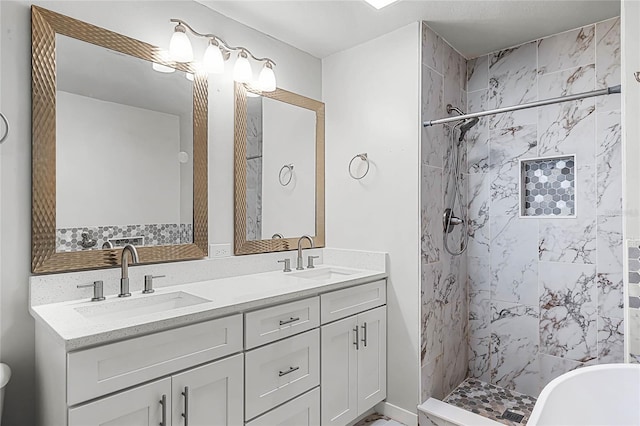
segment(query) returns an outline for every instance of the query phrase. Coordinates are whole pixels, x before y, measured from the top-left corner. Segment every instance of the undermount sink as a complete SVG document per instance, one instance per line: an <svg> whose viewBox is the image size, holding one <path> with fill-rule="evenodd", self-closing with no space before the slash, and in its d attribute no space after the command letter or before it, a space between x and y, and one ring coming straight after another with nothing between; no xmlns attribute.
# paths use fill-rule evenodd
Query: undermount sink
<svg viewBox="0 0 640 426"><path fill-rule="evenodd" d="M335 268L323 268L319 269L308 269L304 271L296 272L291 273L290 275L305 279L318 280L330 280L338 278L343 278L349 275L356 273L357 271L348 270Z"/></svg>
<svg viewBox="0 0 640 426"><path fill-rule="evenodd" d="M176 292L132 299L120 299L102 303L96 303L92 305L79 307L75 308L76 312L88 319L95 320L107 320L111 319L116 320L136 317L149 314L167 311L174 309L191 306L211 301L209 300L180 291Z"/></svg>

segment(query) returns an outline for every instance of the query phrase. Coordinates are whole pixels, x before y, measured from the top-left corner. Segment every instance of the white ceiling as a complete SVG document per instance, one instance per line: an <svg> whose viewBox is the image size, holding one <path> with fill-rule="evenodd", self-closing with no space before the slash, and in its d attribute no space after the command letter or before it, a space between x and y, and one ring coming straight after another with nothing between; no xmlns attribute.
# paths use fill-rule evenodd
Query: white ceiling
<svg viewBox="0 0 640 426"><path fill-rule="evenodd" d="M377 37L415 21L424 20L439 34L468 59L619 15L621 0L403 0L379 10L360 0L197 0L224 15L320 58L333 54Z"/></svg>

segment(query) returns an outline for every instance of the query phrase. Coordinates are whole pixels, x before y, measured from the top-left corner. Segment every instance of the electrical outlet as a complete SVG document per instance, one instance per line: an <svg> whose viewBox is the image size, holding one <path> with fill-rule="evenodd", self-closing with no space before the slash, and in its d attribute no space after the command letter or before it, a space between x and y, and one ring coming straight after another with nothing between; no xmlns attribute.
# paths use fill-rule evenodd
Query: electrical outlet
<svg viewBox="0 0 640 426"><path fill-rule="evenodd" d="M213 258L227 257L231 256L231 243L227 243L223 244L209 244L209 252L208 257Z"/></svg>

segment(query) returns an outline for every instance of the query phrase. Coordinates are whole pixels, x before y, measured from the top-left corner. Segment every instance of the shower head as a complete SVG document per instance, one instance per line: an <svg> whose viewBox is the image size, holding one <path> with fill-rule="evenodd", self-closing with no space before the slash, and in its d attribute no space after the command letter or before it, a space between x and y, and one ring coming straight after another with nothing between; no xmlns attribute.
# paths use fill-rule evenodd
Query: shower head
<svg viewBox="0 0 640 426"><path fill-rule="evenodd" d="M465 121L460 127L460 133L459 142L462 142L466 133L479 122L479 118L475 117Z"/></svg>

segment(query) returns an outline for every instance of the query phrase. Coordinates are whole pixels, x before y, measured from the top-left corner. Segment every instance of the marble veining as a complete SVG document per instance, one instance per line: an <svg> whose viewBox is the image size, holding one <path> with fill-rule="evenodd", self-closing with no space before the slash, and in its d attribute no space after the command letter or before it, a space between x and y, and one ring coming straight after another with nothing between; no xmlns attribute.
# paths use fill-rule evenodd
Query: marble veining
<svg viewBox="0 0 640 426"><path fill-rule="evenodd" d="M595 25L590 25L582 28L562 33L549 37L541 39L538 43L538 61L541 75L548 73L587 64L591 64L595 63Z"/></svg>
<svg viewBox="0 0 640 426"><path fill-rule="evenodd" d="M597 355L596 343L597 325L597 293L595 265L547 263L540 270L540 338L541 350L547 354L571 359L575 361L585 362L595 359Z"/></svg>
<svg viewBox="0 0 640 426"><path fill-rule="evenodd" d="M619 363L624 362L624 338L623 319L617 318L598 317L597 347L598 349L598 363Z"/></svg>
<svg viewBox="0 0 640 426"><path fill-rule="evenodd" d="M497 132L492 132L490 147L491 210L494 214L511 215L515 216L519 214L520 201L519 196L519 189L520 175L519 160L529 158L536 157L538 152L536 127L532 125L527 125L504 129Z"/></svg>
<svg viewBox="0 0 640 426"><path fill-rule="evenodd" d="M442 250L442 236L443 232L441 215L443 210L442 181L442 169L428 166L422 166L421 202L422 206L421 213L421 255L423 263L430 263L439 261Z"/></svg>
<svg viewBox="0 0 640 426"><path fill-rule="evenodd" d="M489 134L488 117L481 117L476 125L470 129L466 136L466 144L468 168L468 173L487 173L489 169ZM468 93L467 98L467 113L483 111L487 109L488 96L489 90L486 89Z"/></svg>
<svg viewBox="0 0 640 426"><path fill-rule="evenodd" d="M538 273L537 250L537 223L530 220L513 217L497 216L492 216L491 221L492 238L491 243L491 282L492 300L498 300L536 306L537 292L536 286Z"/></svg>
<svg viewBox="0 0 640 426"><path fill-rule="evenodd" d="M422 101L422 121L433 120L445 116L444 95L444 81L443 76L427 66L423 65L422 70L422 88L423 92ZM443 163L444 151L447 141L443 132L440 126L430 126L426 127L422 127L422 164L425 165L443 168Z"/></svg>
<svg viewBox="0 0 640 426"><path fill-rule="evenodd" d="M615 18L596 24L596 66L597 88L605 88L621 84L621 47L620 24L620 18ZM597 101L598 112L603 112L611 110L617 110L621 108L621 94L617 94L599 98Z"/></svg>
<svg viewBox="0 0 640 426"><path fill-rule="evenodd" d="M597 164L597 173L598 177L597 188L597 210L599 215L620 215L622 212L622 170L622 145L621 114L619 110L617 111L611 111L597 114Z"/></svg>
<svg viewBox="0 0 640 426"><path fill-rule="evenodd" d="M537 80L536 43L532 42L514 48L508 49L489 55L489 105L491 109L515 105L535 101L537 97ZM536 123L535 110L530 109L495 115L490 117L490 129L502 129Z"/></svg>
<svg viewBox="0 0 640 426"><path fill-rule="evenodd" d="M497 301L492 303L491 344L491 383L529 395L536 395L539 370L538 359L538 309L535 307Z"/></svg>
<svg viewBox="0 0 640 426"><path fill-rule="evenodd" d="M469 227L468 231L469 237L468 254L471 256L489 256L490 250L490 231L489 227L490 221L490 179L488 174L481 174L477 173L468 175L469 186L468 193L468 219Z"/></svg>
<svg viewBox="0 0 640 426"><path fill-rule="evenodd" d="M623 318L624 306L623 287L624 285L622 272L614 272L610 273L598 272L597 275L598 299L598 314L601 316L611 318Z"/></svg>
<svg viewBox="0 0 640 426"><path fill-rule="evenodd" d="M595 102L592 98L562 103L538 108L539 150L540 156L547 156L576 154L578 161L590 164L594 164L595 152L595 144L585 141L592 141L595 133Z"/></svg>
<svg viewBox="0 0 640 426"><path fill-rule="evenodd" d="M489 65L488 56L486 55L477 58L468 60L467 63L467 91L471 92L482 89L488 89L489 72L488 67Z"/></svg>

